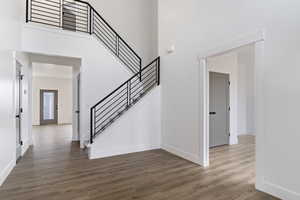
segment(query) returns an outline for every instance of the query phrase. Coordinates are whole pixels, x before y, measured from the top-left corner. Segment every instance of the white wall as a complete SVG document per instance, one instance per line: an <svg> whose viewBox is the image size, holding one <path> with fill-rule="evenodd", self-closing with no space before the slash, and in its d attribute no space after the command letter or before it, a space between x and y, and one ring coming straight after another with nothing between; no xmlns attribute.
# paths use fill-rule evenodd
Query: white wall
<svg viewBox="0 0 300 200"><path fill-rule="evenodd" d="M14 83L13 84L14 76L14 72L15 72L14 68L12 52L5 51L0 51L0 67L1 71L0 76L0 90L3 94L0 99L0 122L1 120L0 129L1 136L0 145L0 185L2 184L9 173L15 165L16 153L16 146L15 123L15 118L14 103L13 99L14 99L13 89Z"/></svg>
<svg viewBox="0 0 300 200"><path fill-rule="evenodd" d="M207 62L208 68L209 71L222 73L229 74L230 78L230 109L231 107L230 116L230 144L237 144L238 142L238 132L237 127L238 129L238 124L242 122L238 117L238 104L239 104L238 100L239 96L238 91L238 71L237 54L236 52L232 52L226 54L208 58Z"/></svg>
<svg viewBox="0 0 300 200"><path fill-rule="evenodd" d="M255 50L254 45L248 45L244 47L237 50L238 75L238 119L239 121L237 131L239 135L250 134L255 135L255 126L254 119L255 121L254 111L255 107L254 102L254 74L255 54Z"/></svg>
<svg viewBox="0 0 300 200"><path fill-rule="evenodd" d="M14 99L13 90L14 85L13 81L15 78L14 74L14 70L13 55L11 51L20 48L20 35L19 16L20 6L17 0L13 0L9 1L5 1L0 7L0 26L2 27L0 31L0 91L6 95L1 95L0 102L0 132L1 136L0 143L0 186L15 165L16 153L15 121L15 117L13 99Z"/></svg>
<svg viewBox="0 0 300 200"><path fill-rule="evenodd" d="M162 100L163 142L173 146L186 154L203 161L202 131L204 126L202 113L204 106L202 92L204 87L198 84L202 82L203 72L199 67L198 57L204 52L249 34L254 34L263 28L265 32L264 63L258 71L261 82L255 88L262 88L260 105L257 106L263 109L261 117L264 122L262 132L257 132L257 136L264 133L266 137L259 137L257 147L258 151L257 166L257 187L285 199L300 199L300 182L297 175L300 167L299 150L300 134L297 134L300 93L300 87L298 75L300 71L299 48L300 43L299 36L300 32L299 25L300 1L289 0L285 1L235 0L228 1L208 0L199 1L195 0L159 0L159 51L162 58ZM173 44L175 45L176 50L173 54L167 55L165 50Z"/></svg>
<svg viewBox="0 0 300 200"><path fill-rule="evenodd" d="M158 49L157 34L158 34L157 29L157 0L109 0L88 0L91 4L104 18L124 39L139 55L142 59L143 67L149 63L156 58L158 54L157 49Z"/></svg>
<svg viewBox="0 0 300 200"><path fill-rule="evenodd" d="M123 154L155 149L159 149L161 146L161 135L160 100L160 87L153 89L136 104L109 127L102 133L98 136L92 145L90 151L89 155L91 159L100 158Z"/></svg>
<svg viewBox="0 0 300 200"><path fill-rule="evenodd" d="M35 125L40 125L40 91L41 89L48 90L58 90L58 124L72 124L72 120L73 114L72 110L73 108L73 94L72 78L61 78L49 77L33 76L32 82L33 88L33 108L32 106L33 112L33 119L32 124Z"/></svg>

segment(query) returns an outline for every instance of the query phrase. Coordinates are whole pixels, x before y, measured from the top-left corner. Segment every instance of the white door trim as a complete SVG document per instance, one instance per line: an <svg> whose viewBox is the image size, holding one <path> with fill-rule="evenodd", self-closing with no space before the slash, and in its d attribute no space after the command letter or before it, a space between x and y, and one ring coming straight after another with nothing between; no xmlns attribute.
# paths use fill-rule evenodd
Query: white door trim
<svg viewBox="0 0 300 200"><path fill-rule="evenodd" d="M258 122L258 120L262 120L263 117L261 117L263 113L262 106L263 102L261 98L262 91L261 84L262 86L261 70L258 70L263 68L264 48L265 35L263 30L259 32L254 34L249 34L229 42L226 42L209 50L203 52L199 54L198 58L200 67L200 97L202 98L200 102L200 116L202 116L203 122L203 129L199 130L200 132L200 151L202 159L202 164L205 168L209 166L209 72L207 64L207 58L210 57L222 54L240 47L251 44L255 44L255 60L255 102L256 115L255 124L257 132L257 137L256 138L258 146L262 147L264 140L264 125L262 121ZM258 162L263 162L263 152L261 148L257 157L260 161ZM257 171L257 176L264 174L260 171ZM258 154L258 152L255 153Z"/></svg>

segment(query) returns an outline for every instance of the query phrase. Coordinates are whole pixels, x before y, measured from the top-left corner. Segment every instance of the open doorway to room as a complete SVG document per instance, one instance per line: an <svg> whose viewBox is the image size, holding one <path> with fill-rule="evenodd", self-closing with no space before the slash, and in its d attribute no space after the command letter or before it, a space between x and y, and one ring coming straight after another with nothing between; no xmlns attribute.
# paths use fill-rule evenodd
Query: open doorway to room
<svg viewBox="0 0 300 200"><path fill-rule="evenodd" d="M33 118L32 122L33 128L33 141L34 145L41 145L45 146L58 144L71 143L72 139L73 129L72 131L73 117L72 113L73 107L73 70L72 66L67 66L47 63L33 62L32 65L32 100L32 108Z"/></svg>
<svg viewBox="0 0 300 200"><path fill-rule="evenodd" d="M255 132L254 122L255 120L254 111L255 107L254 102L254 76L255 54L255 47L253 43L218 55L212 56L207 58L207 65L209 73L209 139L210 137L209 145L211 148L230 144L228 145L238 144L240 138L254 138Z"/></svg>
<svg viewBox="0 0 300 200"><path fill-rule="evenodd" d="M260 32L223 43L220 45L203 52L199 55L200 77L200 114L202 119L200 122L200 142L201 146L200 151L201 156L200 161L205 168L220 162L224 162L228 161L232 158L242 158L237 155L244 154L238 150L238 145L247 143L248 147L244 148L245 152L243 158L248 158L253 159L243 162L251 164L250 171L254 183L254 176L260 177L263 169L256 167L256 161L263 162L263 152L261 148L256 148L256 145L260 147L265 138L264 131L264 120L263 116L264 108L263 96L264 92L262 86L264 81L261 75L264 71L264 31ZM229 96L229 105L226 103L223 104L224 109L228 108L229 112L229 120L222 119L223 125L223 133L227 132L227 137L229 137L229 145L215 145L211 146L220 146L215 148L210 148L211 126L211 117L214 117L214 110L210 110L210 72L214 72L229 75L229 84L224 82L228 86ZM218 158L217 154L222 156ZM216 154L213 153L215 150ZM221 101L226 102L226 100Z"/></svg>
<svg viewBox="0 0 300 200"><path fill-rule="evenodd" d="M207 58L207 67L209 75L208 77L209 81L209 141L210 153L218 151L219 147L224 148L230 148L230 146L224 147L224 145L246 144L248 142L253 144L255 136L255 127L254 123L255 119L254 112L255 108L254 99L254 80L255 58L255 44L250 44L216 55ZM253 148L253 157L256 151Z"/></svg>
<svg viewBox="0 0 300 200"><path fill-rule="evenodd" d="M80 88L81 88L79 79L80 73L81 59L65 57L45 55L33 53L16 52L16 61L21 67L22 88L20 93L21 105L19 110L22 112L20 120L20 137L19 139L21 147L21 154L24 155L29 146L33 145L34 151L41 152L46 152L43 150L60 149L65 148L67 149L75 147L80 149L80 124Z"/></svg>
<svg viewBox="0 0 300 200"><path fill-rule="evenodd" d="M256 154L256 123L257 121L255 113L256 107L256 97L257 92L255 87L257 79L256 72L259 62L260 47L264 44L258 44L252 42L245 45L240 45L234 48L226 49L213 54L210 54L202 60L205 72L204 84L206 88L204 94L205 103L204 110L207 111L204 118L206 121L206 127L205 131L206 143L205 148L207 161L206 166L217 166L221 164L224 166L224 173L230 173L234 170L240 169L242 173L237 176L230 176L230 178L237 177L248 184L255 185L255 180L256 170L255 166Z"/></svg>

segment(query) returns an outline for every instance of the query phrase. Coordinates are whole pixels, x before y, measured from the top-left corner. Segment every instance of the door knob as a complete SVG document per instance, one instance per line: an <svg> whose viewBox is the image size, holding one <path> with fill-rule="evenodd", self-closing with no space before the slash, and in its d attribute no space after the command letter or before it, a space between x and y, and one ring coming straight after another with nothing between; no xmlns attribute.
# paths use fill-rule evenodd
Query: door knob
<svg viewBox="0 0 300 200"><path fill-rule="evenodd" d="M210 115L216 115L216 112L209 112Z"/></svg>

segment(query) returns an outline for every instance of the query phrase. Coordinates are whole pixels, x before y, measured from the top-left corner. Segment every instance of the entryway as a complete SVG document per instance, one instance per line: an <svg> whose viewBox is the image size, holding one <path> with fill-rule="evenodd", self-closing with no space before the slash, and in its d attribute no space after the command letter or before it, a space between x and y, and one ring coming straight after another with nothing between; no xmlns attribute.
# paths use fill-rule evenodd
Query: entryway
<svg viewBox="0 0 300 200"><path fill-rule="evenodd" d="M80 83L79 79L80 75L81 59L23 52L16 52L15 60L16 64L15 93L16 132L16 158L20 159L33 144L35 151L54 148L69 148L70 146L76 146L80 147L80 101L81 97L80 88ZM60 146L65 144L65 147Z"/></svg>
<svg viewBox="0 0 300 200"><path fill-rule="evenodd" d="M255 135L254 116L254 79L255 49L253 44L251 44L216 55L207 58L207 62L209 83L209 144L209 148L225 145L234 145L239 143L239 137L245 135Z"/></svg>

